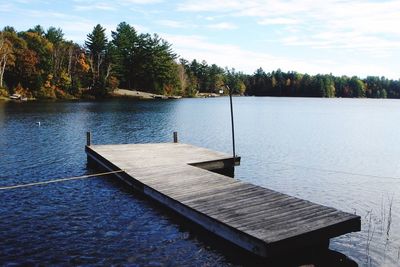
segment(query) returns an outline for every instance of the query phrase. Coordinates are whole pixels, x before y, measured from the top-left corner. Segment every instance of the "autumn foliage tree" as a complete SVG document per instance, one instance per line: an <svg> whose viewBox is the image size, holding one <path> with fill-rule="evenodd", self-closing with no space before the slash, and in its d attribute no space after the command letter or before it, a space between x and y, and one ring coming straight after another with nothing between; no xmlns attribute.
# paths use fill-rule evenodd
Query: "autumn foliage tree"
<svg viewBox="0 0 400 267"><path fill-rule="evenodd" d="M7 66L16 64L15 63L15 58L12 47L12 43L6 38L4 33L0 33L0 88L4 88L4 74L6 67Z"/></svg>

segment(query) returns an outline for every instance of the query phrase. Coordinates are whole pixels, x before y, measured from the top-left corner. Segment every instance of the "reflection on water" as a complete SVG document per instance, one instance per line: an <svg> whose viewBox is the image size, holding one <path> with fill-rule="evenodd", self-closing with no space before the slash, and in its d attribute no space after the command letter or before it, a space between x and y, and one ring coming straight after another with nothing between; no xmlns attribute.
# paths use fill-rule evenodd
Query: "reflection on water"
<svg viewBox="0 0 400 267"><path fill-rule="evenodd" d="M356 213L362 217L362 231L333 239L330 246L332 252L325 259L336 255L340 262L354 264L337 251L349 257L361 266L398 266L400 253L400 163L398 139L400 135L400 101L394 100L338 99L268 98L234 98L237 152L242 158L241 166L234 171L236 178L346 211ZM0 263L33 264L113 264L134 263L147 266L162 265L180 266L217 265L247 265L249 257L236 258L213 242L200 239L201 234L191 231L166 212L109 177L90 179L9 191L0 191ZM184 99L177 101L120 101L45 103L0 103L0 186L87 174L86 157L83 149L86 131L92 131L94 143L130 143L171 142L173 131L178 131L180 141L231 153L229 110L228 98L210 99Z"/></svg>

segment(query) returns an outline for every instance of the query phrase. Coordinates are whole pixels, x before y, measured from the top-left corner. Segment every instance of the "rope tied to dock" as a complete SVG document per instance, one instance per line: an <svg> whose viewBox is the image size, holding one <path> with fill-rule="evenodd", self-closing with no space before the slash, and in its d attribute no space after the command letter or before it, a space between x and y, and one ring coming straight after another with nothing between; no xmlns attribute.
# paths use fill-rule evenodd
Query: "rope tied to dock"
<svg viewBox="0 0 400 267"><path fill-rule="evenodd" d="M119 173L124 172L126 171L124 170L116 170L118 171L114 171L99 173L73 177L65 178L51 180L39 182L29 183L16 185L0 187L0 190L5 190L21 188L26 187L30 187L34 186L61 182L75 180L91 178L95 177L102 176Z"/></svg>

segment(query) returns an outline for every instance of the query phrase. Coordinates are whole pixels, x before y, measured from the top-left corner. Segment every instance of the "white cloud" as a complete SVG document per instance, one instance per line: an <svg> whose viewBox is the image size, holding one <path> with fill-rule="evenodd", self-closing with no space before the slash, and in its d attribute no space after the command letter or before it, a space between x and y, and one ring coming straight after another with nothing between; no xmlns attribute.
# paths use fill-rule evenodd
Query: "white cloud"
<svg viewBox="0 0 400 267"><path fill-rule="evenodd" d="M145 5L159 3L163 2L163 0L115 0L112 2L107 1L87 0L74 0L74 2L79 4L74 6L74 9L78 11L97 10L109 11L113 11L117 10L122 7L132 6L139 5Z"/></svg>
<svg viewBox="0 0 400 267"><path fill-rule="evenodd" d="M237 26L231 23L227 22L220 22L222 23L211 24L207 26L208 28L217 29L227 30L236 29L237 27Z"/></svg>
<svg viewBox="0 0 400 267"><path fill-rule="evenodd" d="M195 59L200 60L205 60L210 64L216 64L220 66L224 66L233 67L238 70L250 73L254 72L259 66L267 67L270 69L287 67L292 66L294 61L292 60L280 58L267 53L260 53L247 50L235 45L225 44L216 44L208 41L205 37L193 35L189 36L183 35L175 35L163 34L163 38L164 38L173 44L173 47L180 56L186 59L191 60Z"/></svg>
<svg viewBox="0 0 400 267"><path fill-rule="evenodd" d="M8 3L4 3L0 4L0 12L11 12L14 8L14 6L12 4Z"/></svg>
<svg viewBox="0 0 400 267"><path fill-rule="evenodd" d="M396 77L399 75L390 66L384 67L373 64L361 63L351 59L342 62L338 62L333 59L324 59L316 58L312 59L294 58L289 56L285 57L281 57L275 56L269 53L257 52L241 48L240 46L228 44L218 44L208 41L205 37L193 35L189 36L183 35L174 35L164 34L161 36L173 44L173 49L182 57L188 60L205 60L209 64L216 64L222 67L228 66L234 68L238 71L242 71L246 73L253 73L257 68L261 67L268 72L279 68L285 71L297 71L303 73L316 74L320 73L325 74L331 73L335 75L356 75L363 77L370 75L376 75L390 77Z"/></svg>
<svg viewBox="0 0 400 267"><path fill-rule="evenodd" d="M286 18L264 18L266 19L261 19L258 23L262 25L292 25L297 24L300 22L296 19Z"/></svg>
<svg viewBox="0 0 400 267"><path fill-rule="evenodd" d="M305 45L321 49L329 48L350 49L356 48L372 50L376 44L376 52L381 49L390 49L397 46L400 40L400 17L398 13L400 6L400 0L378 1L348 0L326 0L322 1L308 0L287 1L281 0L272 0L268 1L258 0L224 0L216 2L212 0L204 0L200 3L197 1L189 0L178 5L178 10L188 12L202 12L223 14L232 18L247 17L262 25L287 25L281 31L287 33L285 39L289 34L296 36L291 40L298 40L297 45ZM332 34L332 38L326 38L325 33ZM283 38L282 44L287 44ZM292 41L289 45L296 45Z"/></svg>
<svg viewBox="0 0 400 267"><path fill-rule="evenodd" d="M120 4L118 5L124 4L122 5L131 4L142 4L140 5L159 3L164 2L164 0L115 0L111 3L114 4ZM111 2L107 1L89 0L73 0L73 2L80 3L102 3L107 4Z"/></svg>
<svg viewBox="0 0 400 267"><path fill-rule="evenodd" d="M86 5L79 5L75 6L75 10L80 11L95 10L112 11L116 10L116 9L115 5L111 5L107 3L100 3L102 2L94 4Z"/></svg>
<svg viewBox="0 0 400 267"><path fill-rule="evenodd" d="M160 20L156 22L163 26L169 27L172 28L187 28L193 26L195 26L181 21L171 20Z"/></svg>
<svg viewBox="0 0 400 267"><path fill-rule="evenodd" d="M159 20L156 22L160 25L171 28L197 28L204 27L202 26L198 25L191 22L174 20ZM221 22L219 23L204 25L206 28L222 30L230 30L235 29L238 27L232 23L226 22Z"/></svg>
<svg viewBox="0 0 400 267"><path fill-rule="evenodd" d="M165 1L161 0L117 0L116 2L120 3L121 4L138 4L143 5L150 4L161 3Z"/></svg>
<svg viewBox="0 0 400 267"><path fill-rule="evenodd" d="M208 21L212 21L215 20L215 17L210 16L207 16L203 18Z"/></svg>
<svg viewBox="0 0 400 267"><path fill-rule="evenodd" d="M187 1L178 5L178 11L200 12L223 12L227 11L228 12L232 10L240 9L241 5L243 4L239 1L222 0L216 1L209 0L206 0L202 1Z"/></svg>
<svg viewBox="0 0 400 267"><path fill-rule="evenodd" d="M23 10L25 16L36 18L42 18L44 17L48 19L57 19L57 20L70 18L70 15L66 15L68 14L52 11L48 11L30 10Z"/></svg>

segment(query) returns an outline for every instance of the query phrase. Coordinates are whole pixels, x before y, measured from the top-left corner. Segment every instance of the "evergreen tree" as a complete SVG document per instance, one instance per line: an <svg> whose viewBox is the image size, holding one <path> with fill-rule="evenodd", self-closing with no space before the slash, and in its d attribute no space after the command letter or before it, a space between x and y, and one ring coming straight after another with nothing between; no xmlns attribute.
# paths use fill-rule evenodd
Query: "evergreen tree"
<svg viewBox="0 0 400 267"><path fill-rule="evenodd" d="M105 67L105 59L107 46L108 42L105 33L105 29L98 23L94 28L92 32L87 35L87 41L85 41L85 46L87 50L89 64L90 66L92 78L92 87L95 95L101 96L106 93L105 88L105 76L108 75L104 73L109 71L109 66Z"/></svg>
<svg viewBox="0 0 400 267"><path fill-rule="evenodd" d="M112 54L114 66L114 70L121 82L121 86L130 89L134 86L135 72L135 57L137 52L138 40L138 36L135 29L125 22L121 22L117 27L116 31L112 33Z"/></svg>
<svg viewBox="0 0 400 267"><path fill-rule="evenodd" d="M107 39L105 35L105 28L104 28L99 24L97 24L94 28L92 32L87 35L87 41L85 41L85 45L89 53L95 57L96 58L100 56L100 55L104 55L107 45Z"/></svg>
<svg viewBox="0 0 400 267"><path fill-rule="evenodd" d="M41 25L37 25L32 28L27 31L30 32L36 33L41 36L43 36L45 32L42 26Z"/></svg>
<svg viewBox="0 0 400 267"><path fill-rule="evenodd" d="M64 33L63 33L61 28L50 27L47 31L45 35L45 36L47 39L49 41L54 44L58 44L62 42L63 41Z"/></svg>

